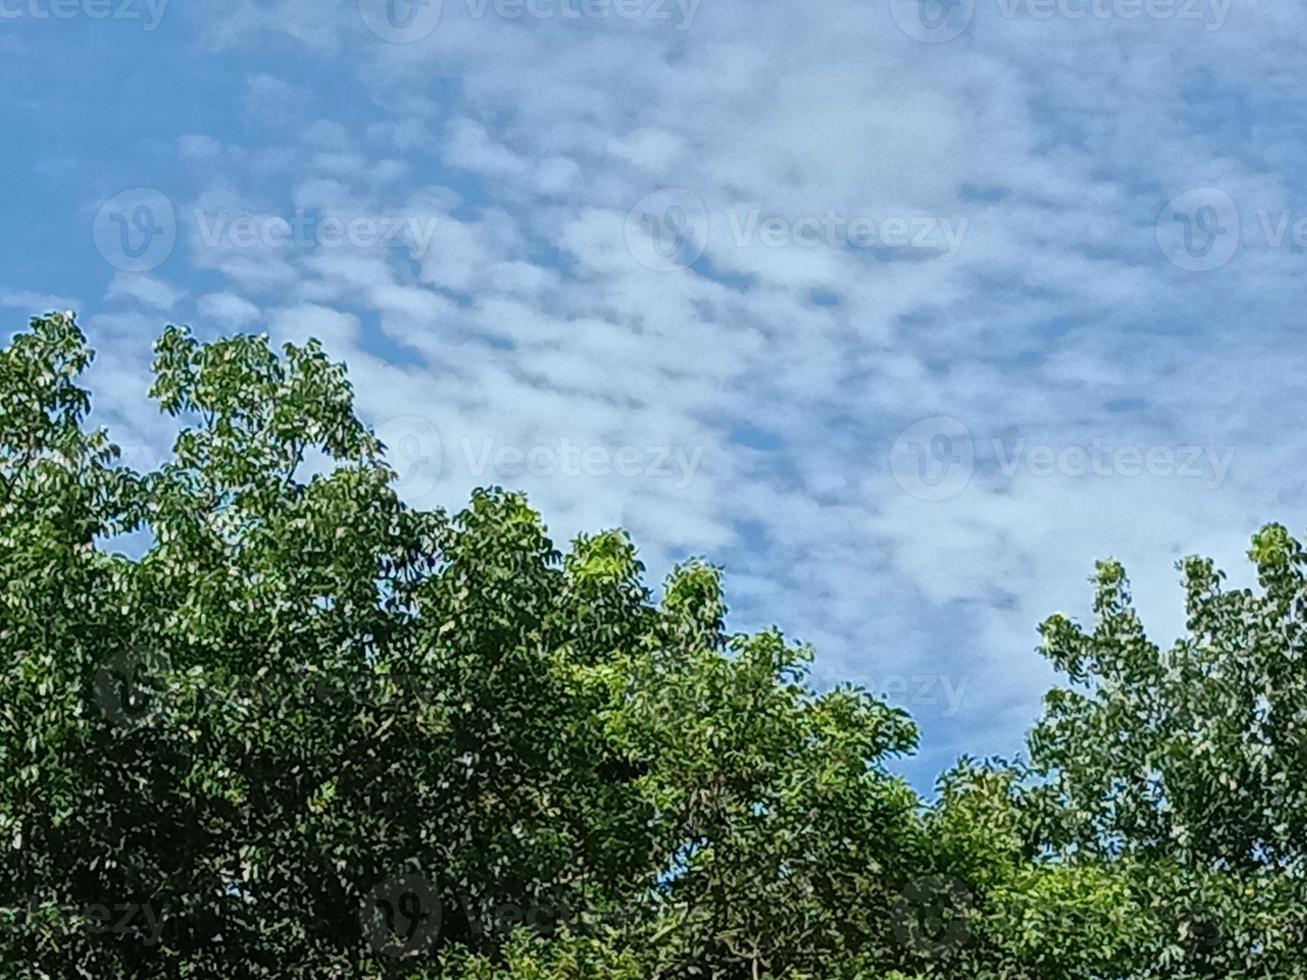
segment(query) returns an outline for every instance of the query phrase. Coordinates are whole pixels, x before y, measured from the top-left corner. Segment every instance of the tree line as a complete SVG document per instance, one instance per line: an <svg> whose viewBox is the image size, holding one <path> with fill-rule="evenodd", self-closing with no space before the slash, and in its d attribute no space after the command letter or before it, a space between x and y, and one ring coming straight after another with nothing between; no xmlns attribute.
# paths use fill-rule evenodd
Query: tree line
<svg viewBox="0 0 1307 980"><path fill-rule="evenodd" d="M171 458L149 473L124 466L107 432L89 426L90 393L78 384L93 356L71 313L36 318L0 352L0 963L6 976L371 977L561 980L565 978L771 980L1286 977L1307 976L1307 690L1304 550L1281 525L1266 526L1251 539L1259 587L1231 590L1210 560L1181 561L1188 632L1166 649L1147 638L1119 563L1098 563L1092 624L1052 616L1041 627L1043 653L1061 674L1016 761L961 759L926 800L889 768L918 744L909 715L854 685L817 691L806 675L812 652L776 631L730 634L719 568L690 560L651 590L632 542L619 530L580 536L561 552L522 495L482 488L459 513L414 510L398 498L383 444L355 415L347 373L313 342L276 349L255 335L200 342L187 330L169 326L155 345L153 399L181 425ZM137 557L113 548L117 535L149 532ZM304 475L309 452L331 463Z"/></svg>

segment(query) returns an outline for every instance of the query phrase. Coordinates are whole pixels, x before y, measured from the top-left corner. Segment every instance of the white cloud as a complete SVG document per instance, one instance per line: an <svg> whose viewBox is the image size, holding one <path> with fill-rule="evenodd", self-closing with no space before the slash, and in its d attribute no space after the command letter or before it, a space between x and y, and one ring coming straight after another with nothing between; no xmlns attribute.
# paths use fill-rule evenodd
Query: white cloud
<svg viewBox="0 0 1307 980"><path fill-rule="evenodd" d="M79 307L76 301L65 297L22 290L0 289L0 306L22 310L27 314L34 316L57 310L75 310Z"/></svg>
<svg viewBox="0 0 1307 980"><path fill-rule="evenodd" d="M172 310L186 295L186 291L173 286L164 280L154 276L138 273L119 273L113 279L106 294L106 299L129 300L162 312Z"/></svg>
<svg viewBox="0 0 1307 980"><path fill-rule="evenodd" d="M726 562L741 627L774 620L819 645L822 678L867 679L928 669L972 680L957 719L927 734L928 746L1014 751L1048 677L1033 652L1035 624L1054 609L1087 610L1092 559L1115 552L1135 570L1140 603L1166 634L1178 627L1172 560L1187 551L1209 551L1232 569L1258 521L1301 521L1300 436L1283 406L1303 375L1297 354L1302 255L1249 240L1230 266L1200 277L1171 266L1158 250L1154 225L1167 201L1191 187L1217 183L1248 211L1307 205L1295 164L1301 133L1275 106L1299 99L1293 77L1274 68L1301 57L1303 14L1258 3L1233 10L1218 31L1178 20L1004 17L998 4L979 0L969 30L949 44L919 44L897 27L886 4L824 3L769 8L732 0L706 2L686 32L655 22L612 24L477 20L450 3L438 29L417 44L387 44L368 34L352 5L242 0L210 19L210 40L221 47L302 42L352 78L363 113L340 112L272 145L217 148L192 135L181 149L191 159L223 158L225 175L197 196L201 206L268 215L299 207L431 221L430 249L417 259L403 250L192 248L191 261L227 283L199 303L220 324L275 304L274 334L317 334L350 363L362 409L374 422L420 417L439 432L444 462L428 496L455 506L478 481L461 446L530 451L569 440L601 451L665 445L703 454L692 480L530 471L516 478L561 533L621 522L636 531L655 572L686 551ZM1002 475L992 441L1051 446L1234 447L1236 459L1219 487L1181 478ZM755 210L761 219L967 220L955 255L736 240L735 231ZM935 414L962 419L978 447L978 470L961 494L933 504L906 495L890 471L890 448L905 426ZM635 261L624 241L628 211L661 187L686 187L704 200L710 232L701 272L657 273ZM252 88L291 113L275 70Z"/></svg>
<svg viewBox="0 0 1307 980"><path fill-rule="evenodd" d="M260 316L259 308L247 300L233 293L223 292L203 295L198 301L198 312L203 319L226 331L240 331L256 322Z"/></svg>

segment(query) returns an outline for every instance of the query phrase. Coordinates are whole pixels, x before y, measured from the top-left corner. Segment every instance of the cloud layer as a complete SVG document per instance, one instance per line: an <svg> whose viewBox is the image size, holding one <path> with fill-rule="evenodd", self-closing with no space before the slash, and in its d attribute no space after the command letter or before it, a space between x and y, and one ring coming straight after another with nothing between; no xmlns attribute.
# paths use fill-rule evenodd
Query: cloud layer
<svg viewBox="0 0 1307 980"><path fill-rule="evenodd" d="M819 679L862 682L906 704L927 726L920 782L958 753L1016 752L1050 678L1034 650L1036 623L1056 609L1086 616L1093 559L1114 555L1128 562L1146 615L1162 640L1183 626L1172 561L1192 551L1216 555L1238 578L1247 536L1266 519L1301 525L1301 297L1307 230L1297 76L1307 13L1256 0L904 0L759 6L734 0L447 0L440 4L239 0L200 12L164 9L157 30L132 39L199 109L163 112L84 185L41 184L78 212L63 233L99 263L75 283L9 280L0 303L29 312L75 287L100 352L101 411L123 441L162 448L168 429L142 405L149 341L166 318L194 323L201 334L263 329L279 340L318 336L351 367L362 410L396 451L411 500L455 506L479 483L524 487L562 541L583 528L629 527L655 575L691 553L725 564L737 628L775 622L818 648ZM32 137L42 168L89 154L92 134ZM26 22L13 45L18 69L52 43L62 24ZM131 24L67 24L91 53ZM132 72L118 78L120 94L144 91ZM117 112L151 114L119 94Z"/></svg>

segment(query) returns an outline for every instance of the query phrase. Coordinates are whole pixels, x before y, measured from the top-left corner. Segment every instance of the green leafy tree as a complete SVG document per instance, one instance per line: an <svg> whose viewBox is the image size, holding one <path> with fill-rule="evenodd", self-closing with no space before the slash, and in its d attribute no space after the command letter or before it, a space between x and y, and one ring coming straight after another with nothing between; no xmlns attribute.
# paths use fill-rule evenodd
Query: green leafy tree
<svg viewBox="0 0 1307 980"><path fill-rule="evenodd" d="M1049 695L1026 765L961 760L927 805L889 768L919 737L908 715L851 686L816 692L806 678L811 652L775 631L730 635L720 570L697 559L676 568L655 597L633 544L620 529L581 536L560 552L522 496L496 488L477 490L461 513L416 511L398 498L382 444L355 416L347 374L314 343L275 350L260 336L203 342L173 326L156 343L153 396L181 429L168 460L151 473L124 467L106 432L87 426L91 397L77 382L93 358L70 313L40 317L0 352L0 973L49 977L464 977L470 980L944 980L1108 980L1306 976L1303 876L1307 837L1307 677L1303 669L1304 553L1277 525L1253 540L1261 589L1227 591L1208 561L1184 562L1191 634L1166 652L1145 639L1119 565L1101 564L1093 631L1054 616L1043 627L1046 651L1069 681ZM117 542L131 532L147 543L128 556Z"/></svg>
<svg viewBox="0 0 1307 980"><path fill-rule="evenodd" d="M1030 794L1030 809L1041 821L1043 841L1070 860L1104 863L1130 881L1134 902L1158 924L1151 943L1140 954L1162 972L1130 975L1253 977L1302 975L1307 929L1304 882L1307 853L1307 665L1304 659L1307 592L1302 546L1280 525L1268 525L1254 537L1250 557L1256 565L1260 589L1227 590L1210 560L1190 557L1179 564L1185 585L1188 635L1165 650L1148 639L1131 601L1124 570L1114 561L1098 564L1094 629L1085 630L1059 614L1041 627L1047 654L1071 684L1048 694L1045 715L1030 737L1032 757L1040 783Z"/></svg>
<svg viewBox="0 0 1307 980"><path fill-rule="evenodd" d="M513 495L486 491L460 516L414 512L397 500L379 442L354 417L345 373L313 344L274 354L260 338L240 337L204 345L174 327L157 343L155 397L184 423L170 462L148 475L122 469L104 433L82 431L90 397L75 384L91 357L70 316L41 318L2 355L4 509L0 513L0 580L4 581L3 672L0 676L0 888L11 920L3 934L6 961L38 964L52 975L206 975L405 971L439 941L493 947L517 917L548 928L559 911L603 905L646 875L649 833L622 756L610 749L584 669L605 656L605 634L575 628L588 585L564 574L535 514ZM152 534L147 553L132 561L105 546L113 535L144 525ZM331 460L326 471L304 478L300 461L311 450ZM366 911L374 898L387 907L380 939Z"/></svg>
<svg viewBox="0 0 1307 980"><path fill-rule="evenodd" d="M85 428L91 398L76 382L92 356L70 315L40 317L0 355L3 503L0 513L0 705L0 903L7 911L3 957L51 975L409 975L463 950L466 965L527 963L532 944L509 935L524 926L559 964L587 949L665 976L751 976L810 968L854 945L893 946L888 908L915 868L918 800L882 761L912 747L916 733L904 715L850 689L818 696L800 684L806 655L775 634L727 638L717 571L695 562L679 570L654 604L632 545L621 531L581 537L563 556L519 495L480 490L461 514L412 511L397 498L381 444L355 417L346 374L313 343L273 351L262 338L240 336L205 344L173 327L156 343L154 398L182 426L170 459L153 473L123 468L105 433ZM134 559L113 549L116 535L146 528L150 545Z"/></svg>

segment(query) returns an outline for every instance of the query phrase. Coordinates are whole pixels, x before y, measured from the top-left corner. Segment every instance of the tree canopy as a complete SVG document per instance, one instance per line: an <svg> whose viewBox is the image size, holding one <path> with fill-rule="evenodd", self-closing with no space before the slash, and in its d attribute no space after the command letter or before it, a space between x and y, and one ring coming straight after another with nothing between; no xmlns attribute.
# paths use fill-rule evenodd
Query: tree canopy
<svg viewBox="0 0 1307 980"><path fill-rule="evenodd" d="M107 432L89 427L90 393L78 385L93 356L71 313L37 317L0 352L0 962L6 975L176 977L463 977L475 980L714 978L721 980L1284 977L1307 976L1304 859L1307 855L1307 564L1301 544L1276 524L1253 537L1258 590L1229 590L1209 560L1182 561L1189 633L1166 650L1146 638L1118 563L1100 562L1092 627L1055 615L1041 627L1045 653L1063 675L1019 760L960 761L924 800L890 766L915 748L918 730L905 712L854 686L817 691L806 677L812 652L775 631L729 634L720 568L688 560L654 593L630 539L619 529L581 536L560 552L523 496L497 487L476 490L462 512L416 511L399 498L383 444L355 415L347 373L314 343L277 349L256 335L200 343L187 329L168 327L155 345L153 398L181 427L170 459L148 473L124 465ZM147 531L141 554L123 554L119 535Z"/></svg>

